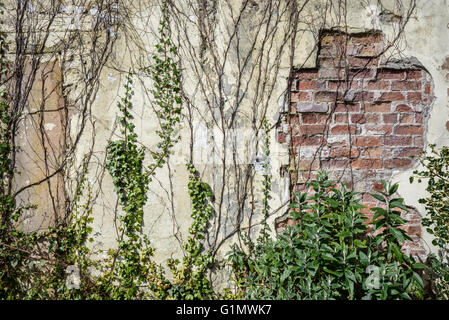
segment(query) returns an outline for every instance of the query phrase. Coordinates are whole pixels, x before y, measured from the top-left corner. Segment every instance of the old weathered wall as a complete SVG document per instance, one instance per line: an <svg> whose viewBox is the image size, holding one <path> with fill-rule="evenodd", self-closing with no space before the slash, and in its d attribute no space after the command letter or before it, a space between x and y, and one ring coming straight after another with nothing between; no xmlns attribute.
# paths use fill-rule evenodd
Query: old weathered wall
<svg viewBox="0 0 449 320"><path fill-rule="evenodd" d="M255 235L263 206L262 179L269 173L272 177L272 196L268 221L274 232L276 223L286 223L291 190L307 180L306 169L331 169L334 176L364 192L363 201L369 206L375 204L368 194L381 178L400 182L399 193L416 211L407 216L411 221L408 227L416 242L406 248L422 256L431 249L429 237L418 225L424 210L417 200L424 195L425 185L410 185L407 179L418 163L410 158L431 143L448 145L449 48L446 42L449 30L449 2L417 0L387 1L260 1L184 1L175 1L171 11L171 37L178 47L183 89L183 124L178 128L181 139L167 165L158 171L150 186L149 199L145 207L144 228L156 249L156 258L161 261L173 255L180 255L191 219L190 201L188 196L186 162L193 161L204 181L210 184L215 195L214 210L207 246L220 248L217 254L222 258L232 242L240 239L239 230ZM92 105L86 110L88 118L74 106L69 121L73 141L82 123L84 129L73 156L73 168L77 168L86 154L90 155L88 178L94 193L94 247L104 249L114 246L117 235L116 218L120 211L110 176L104 168L106 145L121 135L116 128L117 102L123 93L123 76L131 71L134 80L133 112L139 143L147 148L146 163L159 141L156 132L159 128L151 92L152 80L143 70L150 65L154 54L160 13L157 1L141 0L119 3L116 20L124 25L111 36L117 41L92 96ZM64 88L69 88L65 98L76 106L80 94L79 61L90 54L86 51L69 63L61 62L68 75L61 79ZM79 8L68 5L64 12L71 31L92 32L90 21L102 13L90 7ZM265 133L261 124L265 117L270 123L270 156L264 150ZM50 135L61 130L50 117L42 119L41 125ZM38 202L38 214L45 216L47 199L44 195ZM28 191L38 197L46 192L40 187L31 187ZM25 128L21 142L31 148L25 136L36 134ZM56 91L45 108L50 109L57 105ZM75 180L78 171L69 169L65 176ZM30 168L24 154L19 156L23 167ZM38 177L23 178L23 184L35 182ZM57 49L58 39L56 35L52 41ZM270 172L265 171L263 164L269 164Z"/></svg>
<svg viewBox="0 0 449 320"><path fill-rule="evenodd" d="M425 131L428 115L433 101L431 77L419 64L413 64L408 60L384 64L381 61L384 42L383 34L375 32L349 34L325 31L321 33L316 68L302 68L295 71L290 92L290 111L283 115L283 120L277 131L278 143L289 143L291 188L292 192L307 189L305 183L310 180L318 169L330 171L330 177L358 191L366 209L362 209L371 220L373 214L369 209L382 204L369 194L383 189L381 179L389 181L394 173L404 171L417 165L417 160L412 158L423 152ZM409 222L406 229L413 239L413 243L406 243L404 247L414 255L424 257L425 253L420 244L421 227L419 214L411 210L405 217Z"/></svg>

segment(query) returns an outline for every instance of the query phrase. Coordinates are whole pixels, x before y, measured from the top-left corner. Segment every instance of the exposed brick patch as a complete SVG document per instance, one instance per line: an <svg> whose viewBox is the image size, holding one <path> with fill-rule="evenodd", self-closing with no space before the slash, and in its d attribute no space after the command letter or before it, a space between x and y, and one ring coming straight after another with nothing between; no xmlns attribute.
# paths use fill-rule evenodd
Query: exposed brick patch
<svg viewBox="0 0 449 320"><path fill-rule="evenodd" d="M305 187L306 180L314 177L317 169L330 170L332 177L346 183L361 193L362 202L369 208L380 204L368 194L381 188L380 179L389 179L395 172L413 167L416 162L412 157L420 153L424 146L424 117L425 111L432 101L432 87L429 75L423 70L415 67L401 69L380 65L380 55L383 49L383 36L379 33L348 34L332 32L324 32L321 36L317 61L317 68L295 70L291 88L291 113L285 114L277 133L278 143L289 143L291 163L291 191L300 190ZM406 215L409 221L405 228L414 240L405 244L404 250L416 256L422 255L423 250L419 243L421 227L419 214L413 211ZM368 217L372 214L365 210Z"/></svg>

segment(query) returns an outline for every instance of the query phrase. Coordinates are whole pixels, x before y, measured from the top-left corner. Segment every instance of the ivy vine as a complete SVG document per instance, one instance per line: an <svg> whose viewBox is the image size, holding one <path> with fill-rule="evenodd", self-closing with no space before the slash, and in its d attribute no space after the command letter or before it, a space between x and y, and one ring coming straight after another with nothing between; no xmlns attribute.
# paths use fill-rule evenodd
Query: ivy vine
<svg viewBox="0 0 449 320"><path fill-rule="evenodd" d="M213 208L211 204L211 199L213 199L213 194L209 185L201 180L198 173L193 164L189 163L187 167L189 174L188 190L192 205L192 214L193 222L189 229L190 237L182 244L186 252L183 258L182 265L178 267L180 262L176 259L170 259L168 264L174 276L173 285L169 292L172 298L189 300L196 299L211 299L215 296L210 283L207 277L208 272L214 261L211 250L205 250L203 243L207 230L208 222L213 212Z"/></svg>

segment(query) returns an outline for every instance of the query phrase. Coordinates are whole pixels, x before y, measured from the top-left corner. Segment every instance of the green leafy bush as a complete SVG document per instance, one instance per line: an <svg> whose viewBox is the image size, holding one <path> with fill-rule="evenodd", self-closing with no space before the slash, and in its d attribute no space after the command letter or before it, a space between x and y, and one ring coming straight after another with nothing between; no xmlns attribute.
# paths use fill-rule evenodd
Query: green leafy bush
<svg viewBox="0 0 449 320"><path fill-rule="evenodd" d="M357 193L346 189L343 185L339 188L329 179L327 173L319 172L317 180L309 183L313 190L313 194L299 193L295 195L296 199L291 205L293 218L296 224L287 228L275 239L267 238L263 244L255 247L250 253L246 253L235 245L229 255L234 269L236 284L246 298L255 299L409 299L422 297L423 283L417 270L425 266L416 263L408 256L401 252L400 246L408 237L400 227L405 221L401 218L399 209L407 210L400 198L391 199L399 186L384 183L385 191L372 195L385 204L384 208L374 208L373 234L368 235L368 223L359 210L363 207L357 199Z"/></svg>
<svg viewBox="0 0 449 320"><path fill-rule="evenodd" d="M445 299L449 299L449 266L448 262L449 234L449 147L445 146L438 150L434 144L430 146L430 152L421 155L420 160L423 169L413 171L414 175L410 177L410 183L416 181L420 183L424 181L427 182L426 190L429 195L425 198L419 199L419 202L425 205L426 213L422 220L423 226L425 226L427 231L435 237L431 243L439 248L438 255L430 254L428 258L428 263L431 268L430 278L436 298Z"/></svg>
<svg viewBox="0 0 449 320"><path fill-rule="evenodd" d="M430 195L426 198L420 199L419 202L425 205L427 214L422 220L423 225L428 227L427 231L436 237L431 243L442 248L448 245L449 241L449 147L443 147L438 151L435 145L430 145L430 153L424 155L419 159L424 169L422 170L414 170L414 176L410 176L410 183L416 179L419 183L426 179L427 185L426 190Z"/></svg>

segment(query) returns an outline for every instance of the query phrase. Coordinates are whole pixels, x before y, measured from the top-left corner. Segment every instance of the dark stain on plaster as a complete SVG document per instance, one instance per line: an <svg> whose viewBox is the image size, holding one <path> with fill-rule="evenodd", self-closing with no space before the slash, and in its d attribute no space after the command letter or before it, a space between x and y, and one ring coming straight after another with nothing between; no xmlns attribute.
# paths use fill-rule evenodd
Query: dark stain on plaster
<svg viewBox="0 0 449 320"><path fill-rule="evenodd" d="M445 61L441 67L443 70L448 70L449 72L449 56L447 57L446 57Z"/></svg>

